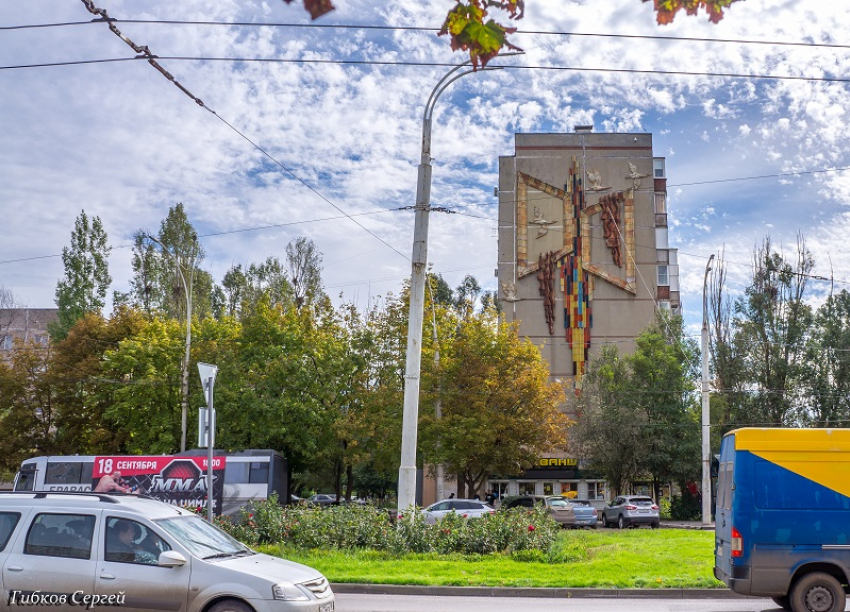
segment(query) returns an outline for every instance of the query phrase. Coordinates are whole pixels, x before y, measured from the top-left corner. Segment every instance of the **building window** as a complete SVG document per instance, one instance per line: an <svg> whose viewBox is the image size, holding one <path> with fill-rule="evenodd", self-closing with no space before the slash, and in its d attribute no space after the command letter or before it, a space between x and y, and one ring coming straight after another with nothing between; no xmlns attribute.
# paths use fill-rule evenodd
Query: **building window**
<svg viewBox="0 0 850 612"><path fill-rule="evenodd" d="M655 214L666 214L666 193L655 193Z"/></svg>
<svg viewBox="0 0 850 612"><path fill-rule="evenodd" d="M544 482L543 485L543 494L546 495L554 495L554 483L552 482Z"/></svg>
<svg viewBox="0 0 850 612"><path fill-rule="evenodd" d="M669 269L667 265L657 265L657 286L669 286Z"/></svg>
<svg viewBox="0 0 850 612"><path fill-rule="evenodd" d="M588 500L605 500L605 483L601 481L595 481L593 482L588 482Z"/></svg>
<svg viewBox="0 0 850 612"><path fill-rule="evenodd" d="M519 482L519 495L535 495L535 482Z"/></svg>
<svg viewBox="0 0 850 612"><path fill-rule="evenodd" d="M653 158L653 172L654 178L666 178L665 163L665 158Z"/></svg>
<svg viewBox="0 0 850 612"><path fill-rule="evenodd" d="M665 264L669 263L669 250L665 249L657 249L657 263L661 264Z"/></svg>
<svg viewBox="0 0 850 612"><path fill-rule="evenodd" d="M575 498L578 494L578 482L560 482L561 494L566 496L570 498Z"/></svg>
<svg viewBox="0 0 850 612"><path fill-rule="evenodd" d="M663 301L663 300L658 302L658 306L659 310L663 310L669 312L671 311L671 303L668 301Z"/></svg>

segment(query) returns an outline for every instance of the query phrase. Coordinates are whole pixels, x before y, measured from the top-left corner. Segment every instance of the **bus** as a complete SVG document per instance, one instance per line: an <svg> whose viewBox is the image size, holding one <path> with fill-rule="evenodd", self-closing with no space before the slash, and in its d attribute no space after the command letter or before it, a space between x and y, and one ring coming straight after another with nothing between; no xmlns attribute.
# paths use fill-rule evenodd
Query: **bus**
<svg viewBox="0 0 850 612"><path fill-rule="evenodd" d="M850 575L850 429L743 428L727 433L721 443L715 523L715 576L737 593L772 598L782 608L795 611L843 612Z"/></svg>
<svg viewBox="0 0 850 612"><path fill-rule="evenodd" d="M123 491L143 493L180 505L204 505L207 452L204 448L171 455L147 456L42 456L24 460L12 486L15 491L92 491L104 474L117 475ZM241 509L251 502L268 499L275 493L282 504L289 500L290 476L288 464L284 457L275 451L266 449L252 449L236 452L215 451L214 478L219 479L219 464L223 464L223 489L213 487L217 514L224 514L235 518Z"/></svg>

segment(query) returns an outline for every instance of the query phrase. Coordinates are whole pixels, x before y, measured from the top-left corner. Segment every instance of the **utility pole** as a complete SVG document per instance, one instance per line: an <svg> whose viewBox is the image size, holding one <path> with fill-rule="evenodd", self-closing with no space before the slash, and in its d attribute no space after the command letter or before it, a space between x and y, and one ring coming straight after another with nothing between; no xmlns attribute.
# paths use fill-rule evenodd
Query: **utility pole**
<svg viewBox="0 0 850 612"><path fill-rule="evenodd" d="M401 460L399 471L398 508L400 513L415 506L416 480L416 455L421 364L422 332L424 312L424 294L426 278L428 232L432 167L431 162L431 124L434 107L438 98L448 86L461 77L474 71L469 60L452 69L440 79L428 98L423 115L421 153L418 175L415 214L409 313L403 412ZM485 67L480 70L499 70L503 67Z"/></svg>
<svg viewBox="0 0 850 612"><path fill-rule="evenodd" d="M160 246L163 253L168 255L174 263L183 287L187 302L186 317L186 328L184 356L182 365L181 396L181 453L186 451L188 419L188 401L189 367L191 352L192 297L194 269L197 250L197 238L193 234L193 246L190 261L190 279L188 285L183 273L180 268L180 263L176 255L171 253L164 244L150 234L145 234L148 239Z"/></svg>
<svg viewBox="0 0 850 612"><path fill-rule="evenodd" d="M710 466L711 459L710 452L710 406L709 383L708 334L707 302L706 293L707 281L714 255L712 254L707 263L705 271L703 289L703 317L701 337L701 361L702 421L702 527L707 528L711 522L711 489Z"/></svg>

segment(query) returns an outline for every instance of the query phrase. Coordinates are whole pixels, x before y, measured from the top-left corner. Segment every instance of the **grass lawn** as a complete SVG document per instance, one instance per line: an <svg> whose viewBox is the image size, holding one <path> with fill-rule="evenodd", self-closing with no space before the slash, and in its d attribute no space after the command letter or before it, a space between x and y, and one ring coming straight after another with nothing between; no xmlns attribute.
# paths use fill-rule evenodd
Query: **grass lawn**
<svg viewBox="0 0 850 612"><path fill-rule="evenodd" d="M630 530L563 531L549 555L536 554L498 555L464 555L410 554L398 557L384 552L365 550L298 550L280 546L261 546L260 551L308 565L322 572L331 582L455 586L566 587L627 588L725 588L713 575L714 532L678 529L634 529Z"/></svg>

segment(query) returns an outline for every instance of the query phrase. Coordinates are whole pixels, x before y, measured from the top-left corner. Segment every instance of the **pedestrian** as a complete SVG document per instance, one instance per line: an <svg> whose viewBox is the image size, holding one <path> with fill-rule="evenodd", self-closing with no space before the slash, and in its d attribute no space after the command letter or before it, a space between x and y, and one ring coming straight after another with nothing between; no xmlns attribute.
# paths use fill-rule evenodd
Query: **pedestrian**
<svg viewBox="0 0 850 612"><path fill-rule="evenodd" d="M455 494L453 491L449 496L448 500L449 499L453 499L455 498Z"/></svg>

